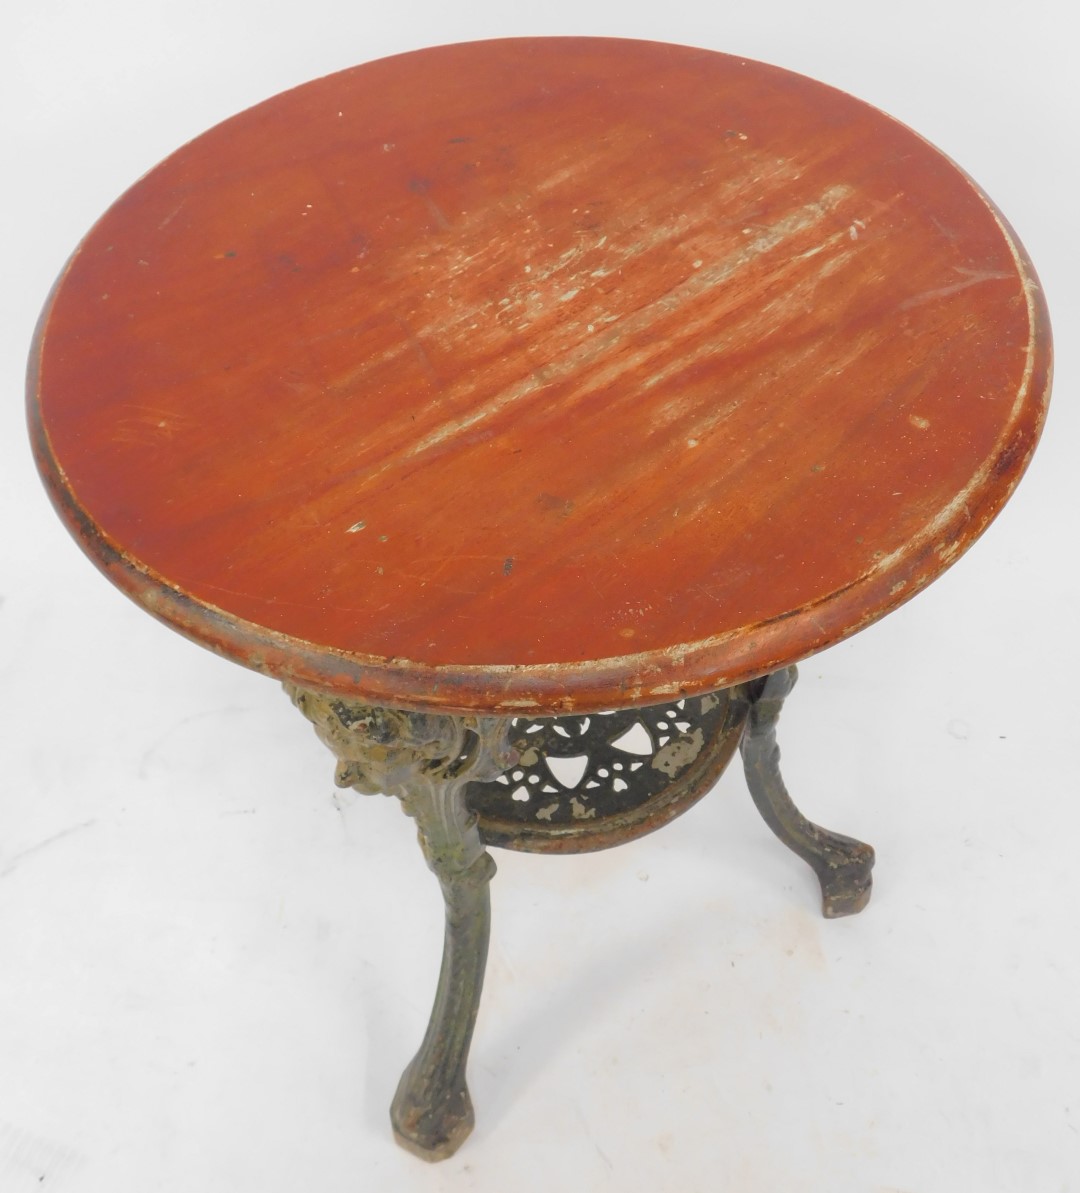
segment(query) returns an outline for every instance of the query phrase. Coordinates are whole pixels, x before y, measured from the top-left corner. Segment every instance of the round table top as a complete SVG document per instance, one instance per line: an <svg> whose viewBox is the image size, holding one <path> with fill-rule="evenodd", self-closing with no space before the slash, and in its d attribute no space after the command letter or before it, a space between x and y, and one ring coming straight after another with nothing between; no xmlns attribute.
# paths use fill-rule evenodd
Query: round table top
<svg viewBox="0 0 1080 1193"><path fill-rule="evenodd" d="M244 112L189 143L135 184L100 220L71 258L45 307L30 362L30 412L38 459L58 508L87 551L117 584L173 626L239 662L297 682L391 705L493 713L581 711L654 703L735 683L797 660L875 620L933 579L979 534L1010 494L1035 445L1049 389L1050 334L1041 294L1023 248L983 193L944 155L883 113L820 83L752 61L684 47L606 39L519 39L446 46L380 60L299 87Z"/></svg>

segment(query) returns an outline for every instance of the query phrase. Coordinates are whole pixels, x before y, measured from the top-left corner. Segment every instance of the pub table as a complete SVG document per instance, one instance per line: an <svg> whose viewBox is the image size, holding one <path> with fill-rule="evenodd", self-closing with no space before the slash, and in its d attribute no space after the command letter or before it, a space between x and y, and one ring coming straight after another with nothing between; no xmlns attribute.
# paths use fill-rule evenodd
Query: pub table
<svg viewBox="0 0 1080 1193"><path fill-rule="evenodd" d="M776 723L799 661L861 629L911 597L960 556L1001 508L1026 466L1040 431L1050 384L1050 332L1043 297L1023 247L980 188L941 152L878 110L815 81L753 61L686 47L615 39L532 38L444 46L387 58L308 83L223 122L152 169L111 207L74 252L46 304L31 352L27 398L36 459L59 514L98 568L147 611L205 647L277 679L337 758L336 783L400 799L446 899L445 951L429 1028L390 1108L396 1139L427 1160L452 1155L474 1123L464 1072L487 958L491 846L558 853L611 847L661 826L705 794L739 748L751 795L771 830L818 874L826 917L860 912L871 894L872 848L809 822L791 801L779 772Z"/></svg>

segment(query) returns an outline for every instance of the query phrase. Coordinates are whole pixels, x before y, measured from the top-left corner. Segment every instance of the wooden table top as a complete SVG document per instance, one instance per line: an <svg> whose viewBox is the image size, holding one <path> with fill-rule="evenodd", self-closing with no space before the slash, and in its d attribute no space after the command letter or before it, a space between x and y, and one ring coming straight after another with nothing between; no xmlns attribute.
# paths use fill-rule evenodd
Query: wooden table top
<svg viewBox="0 0 1080 1193"><path fill-rule="evenodd" d="M30 363L30 417L39 463L61 515L112 580L160 618L217 651L270 674L392 705L501 713L579 711L652 703L741 681L801 658L879 618L933 579L975 539L1011 493L1035 446L1049 390L1050 334L1042 295L1021 245L983 193L945 156L879 111L814 81L750 61L689 48L607 39L520 39L440 47L374 62L300 87L240 114L185 146L133 186L95 226L68 263L43 312Z"/></svg>

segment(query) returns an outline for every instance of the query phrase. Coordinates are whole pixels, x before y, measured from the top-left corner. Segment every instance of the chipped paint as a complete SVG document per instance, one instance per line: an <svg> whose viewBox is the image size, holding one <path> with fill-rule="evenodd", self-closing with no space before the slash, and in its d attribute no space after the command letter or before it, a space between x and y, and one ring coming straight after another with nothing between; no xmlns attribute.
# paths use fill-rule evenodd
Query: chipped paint
<svg viewBox="0 0 1080 1193"><path fill-rule="evenodd" d="M674 739L657 751L651 763L652 767L672 777L677 775L694 761L704 746L704 741L701 729L695 728L693 732Z"/></svg>
<svg viewBox="0 0 1080 1193"><path fill-rule="evenodd" d="M572 814L575 820L585 820L594 818L597 812L596 808L588 808L576 797L572 797L570 803Z"/></svg>

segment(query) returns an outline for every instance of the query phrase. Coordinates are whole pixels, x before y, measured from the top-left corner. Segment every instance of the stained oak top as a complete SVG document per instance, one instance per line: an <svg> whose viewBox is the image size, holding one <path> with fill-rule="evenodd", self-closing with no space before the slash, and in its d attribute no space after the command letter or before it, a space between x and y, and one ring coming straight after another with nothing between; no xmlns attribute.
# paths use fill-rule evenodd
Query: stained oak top
<svg viewBox="0 0 1080 1193"><path fill-rule="evenodd" d="M1025 252L985 195L943 154L877 110L814 81L752 61L683 47L603 39L524 39L445 46L377 61L302 86L237 115L179 150L120 197L73 254L44 309L30 364L30 416L39 463L61 515L111 579L163 620L221 653L271 674L396 705L498 712L581 710L650 703L739 681L803 657L875 620L933 579L984 529L1016 484L1037 439L1049 385L1050 335L1043 301Z"/></svg>

